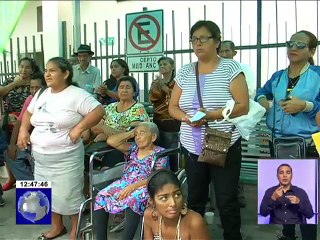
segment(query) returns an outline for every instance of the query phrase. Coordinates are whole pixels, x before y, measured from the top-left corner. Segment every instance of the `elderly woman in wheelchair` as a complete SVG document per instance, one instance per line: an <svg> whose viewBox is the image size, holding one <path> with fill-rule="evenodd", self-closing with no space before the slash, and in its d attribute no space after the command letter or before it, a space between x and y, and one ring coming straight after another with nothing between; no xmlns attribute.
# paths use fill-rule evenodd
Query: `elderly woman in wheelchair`
<svg viewBox="0 0 320 240"><path fill-rule="evenodd" d="M168 157L161 157L156 159L156 154L164 149L154 144L157 138L159 132L157 126L151 122L142 122L134 130L110 136L107 141L109 145L124 153L127 157L127 159L121 179L114 182L99 192L96 197L94 211L94 229L96 233L96 240L102 240L107 239L107 234L109 213L114 214L125 211L126 218L124 230L122 239L133 239L138 225L146 207L149 197L146 187L147 180L153 169L169 168ZM128 140L134 137L136 143L129 143Z"/></svg>

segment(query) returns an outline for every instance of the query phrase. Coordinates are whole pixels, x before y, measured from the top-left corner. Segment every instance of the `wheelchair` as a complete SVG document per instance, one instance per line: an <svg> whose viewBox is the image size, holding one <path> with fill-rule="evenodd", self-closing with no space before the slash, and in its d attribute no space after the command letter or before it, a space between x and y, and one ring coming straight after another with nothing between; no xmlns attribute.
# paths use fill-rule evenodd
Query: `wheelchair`
<svg viewBox="0 0 320 240"><path fill-rule="evenodd" d="M121 162L110 168L105 170L100 171L94 170L93 165L94 161L98 161L103 156L113 151L117 151L116 149L103 147L102 150L95 151L90 155L89 164L89 198L84 201L80 206L76 235L76 239L94 239L93 224L93 215L94 207L95 193L114 181L122 177L122 175L124 168L125 162ZM156 158L168 156L175 154L179 155L178 156L178 167L179 169L176 173L181 179L184 185L184 192L187 193L185 170L181 168L181 148L179 142L176 147L164 150L156 154ZM90 209L89 217L87 222L85 222L84 211L89 203ZM143 237L143 231L141 231L141 237ZM154 161L151 167L153 168Z"/></svg>

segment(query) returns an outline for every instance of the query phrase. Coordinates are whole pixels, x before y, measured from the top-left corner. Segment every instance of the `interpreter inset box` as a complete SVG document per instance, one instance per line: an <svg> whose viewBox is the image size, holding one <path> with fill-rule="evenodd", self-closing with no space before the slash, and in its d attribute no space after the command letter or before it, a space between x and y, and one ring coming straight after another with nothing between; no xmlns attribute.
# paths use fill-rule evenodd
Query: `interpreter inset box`
<svg viewBox="0 0 320 240"><path fill-rule="evenodd" d="M260 159L258 162L258 224L318 224L318 219L318 159Z"/></svg>
<svg viewBox="0 0 320 240"><path fill-rule="evenodd" d="M52 195L51 182L47 181L16 181L16 224L37 224L41 225L50 224L52 219L51 206L52 200L51 202Z"/></svg>

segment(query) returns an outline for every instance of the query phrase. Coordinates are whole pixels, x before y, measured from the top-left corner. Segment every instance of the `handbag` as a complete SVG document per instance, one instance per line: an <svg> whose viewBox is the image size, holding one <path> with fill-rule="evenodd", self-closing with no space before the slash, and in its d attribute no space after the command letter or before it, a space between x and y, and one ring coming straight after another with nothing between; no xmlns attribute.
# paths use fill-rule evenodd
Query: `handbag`
<svg viewBox="0 0 320 240"><path fill-rule="evenodd" d="M273 154L276 159L302 159L306 158L306 143L304 138L296 136L291 136L289 137L278 137L273 139L273 146L272 144L273 150Z"/></svg>
<svg viewBox="0 0 320 240"><path fill-rule="evenodd" d="M206 123L205 128L205 135L203 143L202 151L197 160L199 162L207 163L211 165L220 167L224 168L228 151L231 144L231 140L232 132L224 132L213 129L209 127L208 123ZM203 108L203 104L201 95L199 77L198 63L197 62L195 68L196 73L196 77L197 91L200 107Z"/></svg>

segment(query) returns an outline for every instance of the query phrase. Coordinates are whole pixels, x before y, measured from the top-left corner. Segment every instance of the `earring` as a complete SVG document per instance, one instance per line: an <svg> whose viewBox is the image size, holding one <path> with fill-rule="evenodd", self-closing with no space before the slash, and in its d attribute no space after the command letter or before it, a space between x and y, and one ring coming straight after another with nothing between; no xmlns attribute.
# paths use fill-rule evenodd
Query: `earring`
<svg viewBox="0 0 320 240"><path fill-rule="evenodd" d="M186 215L188 210L186 203L185 202L180 212L182 216Z"/></svg>
<svg viewBox="0 0 320 240"><path fill-rule="evenodd" d="M154 221L158 221L158 215L156 210L154 206L153 206L151 215L153 220Z"/></svg>

